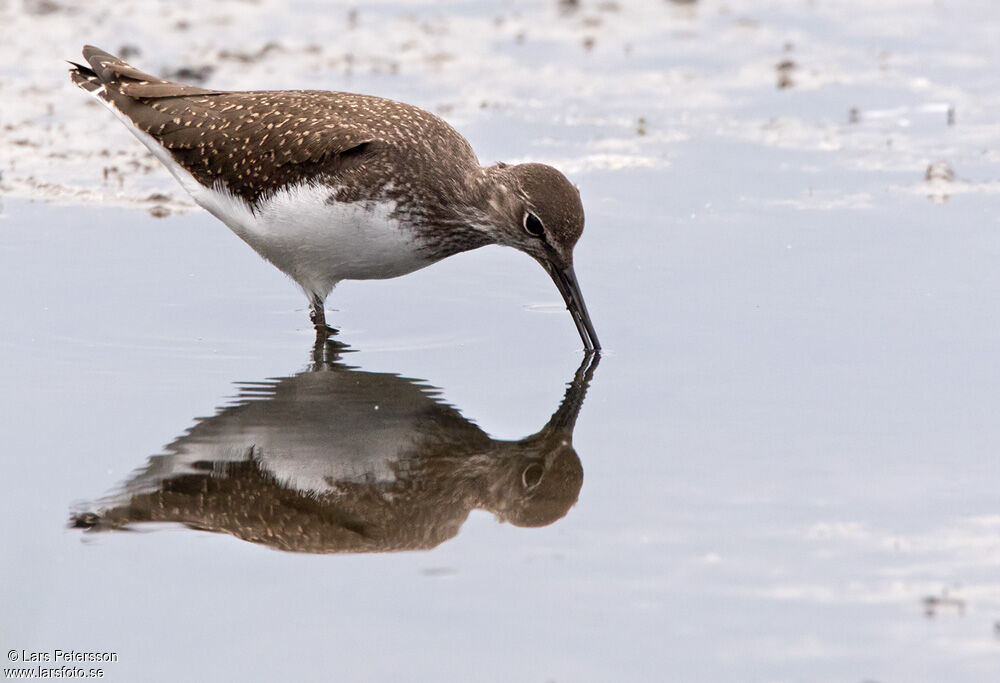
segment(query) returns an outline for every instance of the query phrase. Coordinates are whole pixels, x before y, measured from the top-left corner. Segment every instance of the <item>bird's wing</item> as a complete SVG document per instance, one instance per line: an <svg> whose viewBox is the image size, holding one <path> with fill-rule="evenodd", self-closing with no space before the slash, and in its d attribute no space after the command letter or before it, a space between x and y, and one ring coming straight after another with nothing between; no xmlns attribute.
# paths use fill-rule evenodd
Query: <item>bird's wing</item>
<svg viewBox="0 0 1000 683"><path fill-rule="evenodd" d="M204 185L211 187L222 181L229 191L252 205L281 188L317 176L334 176L346 167L359 164L372 155L380 141L370 118L351 116L363 99L366 106L407 107L398 103L343 93L311 91L230 92L211 90L160 79L140 71L109 53L89 46L82 51L91 68L75 65L71 72L74 83L115 107L138 129L168 151L175 161Z"/></svg>

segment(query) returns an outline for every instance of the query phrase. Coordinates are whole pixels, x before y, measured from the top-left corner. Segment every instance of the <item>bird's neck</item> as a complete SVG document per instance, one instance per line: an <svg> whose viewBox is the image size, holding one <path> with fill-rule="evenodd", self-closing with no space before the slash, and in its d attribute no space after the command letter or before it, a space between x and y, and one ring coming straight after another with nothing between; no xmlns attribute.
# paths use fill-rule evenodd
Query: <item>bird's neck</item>
<svg viewBox="0 0 1000 683"><path fill-rule="evenodd" d="M427 219L433 226L421 234L427 253L436 259L488 245L500 243L497 237L500 232L499 224L504 211L504 200L509 191L506 185L505 165L500 164L489 167L474 167L453 185L453 196L447 199L439 212Z"/></svg>

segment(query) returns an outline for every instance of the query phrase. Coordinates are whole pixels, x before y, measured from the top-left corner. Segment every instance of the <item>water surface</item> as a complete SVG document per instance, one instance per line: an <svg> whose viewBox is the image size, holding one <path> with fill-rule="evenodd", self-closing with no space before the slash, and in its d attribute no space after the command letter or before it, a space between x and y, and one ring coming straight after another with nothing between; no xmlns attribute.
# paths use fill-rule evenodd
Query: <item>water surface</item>
<svg viewBox="0 0 1000 683"><path fill-rule="evenodd" d="M26 143L5 163L0 235L0 428L3 435L1 639L8 649L116 651L107 680L830 681L988 681L1000 677L1000 504L998 498L1000 339L995 105L1000 89L990 63L997 21L989 3L862 3L833 3L587 4L573 15L541 3L435 8L419 3L383 3L358 15L351 73L331 40L306 50L321 31L348 30L348 11L324 14L303 3L298 24L267 1L236 15L213 43L198 26L155 36L138 8L121 3L143 42L142 66L177 65L282 42L251 65L227 57L208 83L220 87L261 74L265 85L340 87L402 97L450 116L486 160L534 158L561 164L580 187L588 215L575 266L606 352L592 368L546 274L522 254L494 247L464 254L398 280L342 284L329 299L329 318L352 351L315 357L305 301L290 283L203 211L186 212L166 172L135 170L119 186L104 184L100 147L141 159L141 149L51 76L33 96L13 69L1 73L22 122ZM81 39L57 13L10 18L46 26L45 48L72 59ZM87 12L76 19L112 50L120 36ZM30 174L51 179L54 204L32 201ZM62 134L76 150L61 162L49 156ZM954 180L924 177L937 160L953 168ZM378 17L391 19L385 44L373 42Z"/></svg>

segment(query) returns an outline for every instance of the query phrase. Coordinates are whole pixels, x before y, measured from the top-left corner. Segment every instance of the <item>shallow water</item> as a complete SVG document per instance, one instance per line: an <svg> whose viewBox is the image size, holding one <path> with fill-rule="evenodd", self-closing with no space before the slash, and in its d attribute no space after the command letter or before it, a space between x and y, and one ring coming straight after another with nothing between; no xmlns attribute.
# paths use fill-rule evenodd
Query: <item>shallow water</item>
<svg viewBox="0 0 1000 683"><path fill-rule="evenodd" d="M15 171L49 164L42 153L17 159L0 212L1 431L4 435L2 642L9 649L114 651L119 661L104 665L107 680L832 681L988 681L1000 677L1000 423L1000 322L995 160L1000 144L990 113L1000 89L977 55L995 53L990 5L972 2L943 23L939 4L898 0L862 12L857 2L664 5L661 24L642 23L626 59L620 32L647 9L602 10L608 33L588 54L579 43L590 29L579 15L537 24L547 40L516 42L512 24L529 25L544 10L530 3L507 5L505 36L439 68L352 73L350 88L404 97L427 106L454 100L454 120L485 158L561 159L580 187L589 217L575 266L605 351L596 368L586 364L572 323L547 275L522 255L495 247L467 253L395 281L342 284L329 298L329 318L351 350L315 359L304 300L287 280L203 211L160 218L94 201L141 207L150 187L175 192L166 172L152 172L116 194L92 178L85 195L60 176L59 205L31 201ZM445 14L416 3L384 3L371 11L400 17L393 30L405 36L407 11L438 22L442 46L493 26L493 15L468 5ZM503 105L479 109L474 74L492 59L512 71L495 82ZM793 41L797 83L779 90L775 68ZM589 79L608 87L621 80L619 100L566 92ZM956 180L924 181L925 168L941 158L954 167ZM295 497L295 482L329 485L326 497ZM86 530L98 508L120 529ZM255 40L290 29L258 23ZM277 85L281 55L262 66ZM526 88L518 74L531 73L544 87ZM332 69L323 87L345 87ZM668 82L675 96L654 96Z"/></svg>

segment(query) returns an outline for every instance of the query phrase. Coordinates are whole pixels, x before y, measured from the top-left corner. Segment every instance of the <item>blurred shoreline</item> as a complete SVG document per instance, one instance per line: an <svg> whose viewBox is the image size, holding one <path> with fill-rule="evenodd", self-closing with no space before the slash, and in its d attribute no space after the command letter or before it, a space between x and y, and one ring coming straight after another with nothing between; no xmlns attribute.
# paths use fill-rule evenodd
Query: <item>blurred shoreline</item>
<svg viewBox="0 0 1000 683"><path fill-rule="evenodd" d="M989 113L1000 104L1000 78L990 66L1000 55L991 37L1000 24L985 2L967 2L949 10L921 0L894 0L877 5L856 0L820 5L796 1L664 2L511 2L500 5L445 5L407 0L373 4L222 0L215 3L176 2L20 0L0 4L6 39L0 49L0 94L4 103L0 137L0 195L66 203L135 207L162 216L192 208L190 200L135 139L67 80L63 60L78 60L80 47L88 42L125 56L139 68L161 76L224 89L331 89L364 92L408 101L443 116L471 140L485 162L533 159L557 164L574 178L598 171L667 169L684 145L718 141L760 149L809 154L801 170L827 163L842 173L864 176L861 191L830 182L813 193L779 196L774 201L793 208L870 207L880 194L948 197L965 192L1000 192L1000 183L990 167L1000 158L1000 126ZM929 165L944 162L953 170L950 177L928 177Z"/></svg>

